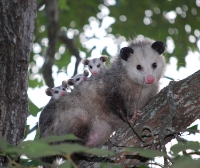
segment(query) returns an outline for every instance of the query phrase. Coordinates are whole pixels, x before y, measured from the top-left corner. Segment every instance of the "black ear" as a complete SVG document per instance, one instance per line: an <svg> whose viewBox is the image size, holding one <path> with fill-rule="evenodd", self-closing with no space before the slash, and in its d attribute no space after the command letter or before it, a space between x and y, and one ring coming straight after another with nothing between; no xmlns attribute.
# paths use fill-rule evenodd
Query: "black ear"
<svg viewBox="0 0 200 168"><path fill-rule="evenodd" d="M67 82L67 84L71 86L75 84L75 83L74 79L68 79Z"/></svg>
<svg viewBox="0 0 200 168"><path fill-rule="evenodd" d="M151 47L155 50L160 54L162 54L164 52L165 48L165 44L161 41L157 41L153 43Z"/></svg>
<svg viewBox="0 0 200 168"><path fill-rule="evenodd" d="M62 85L63 87L68 88L68 81L62 81Z"/></svg>
<svg viewBox="0 0 200 168"><path fill-rule="evenodd" d="M83 73L85 77L86 75L86 78L89 74L89 71L87 69L83 71L85 72Z"/></svg>
<svg viewBox="0 0 200 168"><path fill-rule="evenodd" d="M123 60L127 61L127 60L133 53L134 52L132 48L128 47L125 47L120 50L120 55Z"/></svg>
<svg viewBox="0 0 200 168"><path fill-rule="evenodd" d="M101 61L104 62L108 59L108 56L104 55L103 54L100 58Z"/></svg>
<svg viewBox="0 0 200 168"><path fill-rule="evenodd" d="M89 60L85 58L84 60L83 58L81 62L85 65L88 65L90 61L91 60Z"/></svg>
<svg viewBox="0 0 200 168"><path fill-rule="evenodd" d="M45 91L46 95L49 96L53 96L53 89L51 88L47 88Z"/></svg>

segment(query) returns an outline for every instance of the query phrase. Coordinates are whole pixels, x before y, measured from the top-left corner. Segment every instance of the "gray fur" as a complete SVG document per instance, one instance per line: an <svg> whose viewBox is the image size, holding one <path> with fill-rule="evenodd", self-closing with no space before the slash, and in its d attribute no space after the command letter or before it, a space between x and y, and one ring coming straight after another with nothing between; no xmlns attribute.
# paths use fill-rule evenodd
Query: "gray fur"
<svg viewBox="0 0 200 168"><path fill-rule="evenodd" d="M71 86L76 86L80 84L87 79L87 77L89 74L88 70L84 70L83 74L78 74L73 77L74 78L69 79L66 81L64 82Z"/></svg>
<svg viewBox="0 0 200 168"><path fill-rule="evenodd" d="M151 46L154 41L145 38L141 40L137 39L130 42L130 47L134 50L133 54L128 57L126 62L118 55L106 72L103 72L94 78L89 78L88 80L77 86L77 89L55 102L49 102L42 112L39 120L40 136L45 137L51 135L62 135L72 133L83 139L83 144L90 147L101 146L119 126L126 123L126 115L130 116L134 114L135 111L143 108L158 92L159 85L158 83L164 72L165 66L164 57L154 50ZM148 84L148 77L154 78L154 83ZM139 63L143 68L140 72L136 68ZM152 64L156 62L159 69L152 68Z"/></svg>
<svg viewBox="0 0 200 168"><path fill-rule="evenodd" d="M66 94L67 93L67 89L70 89L66 82L64 81L63 81L61 86L60 86L53 88L47 88L45 91L45 92L47 96L51 96L51 100L54 100L52 99L56 100L60 98Z"/></svg>

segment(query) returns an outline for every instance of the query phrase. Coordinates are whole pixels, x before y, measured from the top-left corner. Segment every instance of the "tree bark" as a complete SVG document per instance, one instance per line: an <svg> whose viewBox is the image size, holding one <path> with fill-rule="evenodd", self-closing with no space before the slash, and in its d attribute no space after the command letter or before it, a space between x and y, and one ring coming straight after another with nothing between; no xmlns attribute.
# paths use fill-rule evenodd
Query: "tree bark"
<svg viewBox="0 0 200 168"><path fill-rule="evenodd" d="M168 86L161 90L159 94L146 106L142 110L142 116L135 122L134 129L138 134L144 141L143 143L136 134L134 134L132 130L128 124L126 124L119 129L114 136L111 137L110 140L105 143L103 147L112 150L117 153L113 156L106 158L111 159L115 163L121 164L125 166L131 167L136 166L140 163L141 159L137 154L133 155L127 152L123 152L125 147L143 148L155 150L165 150L164 145L172 139L179 133L184 131L188 126L196 120L200 118L200 70L194 74L183 80L176 82L170 82L169 86ZM91 168L99 166L99 163L90 162L82 161L79 165L83 167Z"/></svg>
<svg viewBox="0 0 200 168"><path fill-rule="evenodd" d="M34 26L36 14L36 1L34 0L29 1L25 0L1 0L0 3L0 135L4 137L9 142L14 145L18 144L23 140L25 129L27 116L29 115L27 90L28 88L28 69L29 63L30 53L32 46L32 42L34 31Z"/></svg>

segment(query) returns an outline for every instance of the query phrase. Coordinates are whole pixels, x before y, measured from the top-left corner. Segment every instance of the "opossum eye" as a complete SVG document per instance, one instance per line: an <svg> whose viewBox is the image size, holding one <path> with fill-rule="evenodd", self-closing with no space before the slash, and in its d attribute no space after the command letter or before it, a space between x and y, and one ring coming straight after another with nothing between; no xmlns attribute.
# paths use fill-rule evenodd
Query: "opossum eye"
<svg viewBox="0 0 200 168"><path fill-rule="evenodd" d="M157 65L156 63L153 63L152 66L154 69L158 66Z"/></svg>
<svg viewBox="0 0 200 168"><path fill-rule="evenodd" d="M79 81L80 79L81 78L77 78L76 81Z"/></svg>
<svg viewBox="0 0 200 168"><path fill-rule="evenodd" d="M57 94L58 92L59 91L55 91L53 92Z"/></svg>
<svg viewBox="0 0 200 168"><path fill-rule="evenodd" d="M90 64L89 68L92 69L93 68Z"/></svg>
<svg viewBox="0 0 200 168"><path fill-rule="evenodd" d="M141 65L137 65L137 68L138 70L142 70L142 66Z"/></svg>
<svg viewBox="0 0 200 168"><path fill-rule="evenodd" d="M61 90L65 91L65 88L64 88Z"/></svg>
<svg viewBox="0 0 200 168"><path fill-rule="evenodd" d="M98 69L101 65L99 64L97 65Z"/></svg>

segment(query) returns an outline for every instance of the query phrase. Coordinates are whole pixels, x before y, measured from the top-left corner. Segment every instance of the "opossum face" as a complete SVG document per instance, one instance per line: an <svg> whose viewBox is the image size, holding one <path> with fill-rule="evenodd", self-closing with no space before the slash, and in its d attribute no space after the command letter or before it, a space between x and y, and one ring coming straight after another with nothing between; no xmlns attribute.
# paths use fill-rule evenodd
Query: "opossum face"
<svg viewBox="0 0 200 168"><path fill-rule="evenodd" d="M84 74L78 74L80 75L76 75L73 79L74 79L74 85L78 85L82 82L86 80L86 78L88 77L84 76Z"/></svg>
<svg viewBox="0 0 200 168"><path fill-rule="evenodd" d="M102 56L99 58L95 58L91 60L85 59L82 61L84 65L88 65L89 71L93 74L91 75L96 75L100 73L102 70L103 69L105 68L104 62L106 61L108 57L106 56Z"/></svg>
<svg viewBox="0 0 200 168"><path fill-rule="evenodd" d="M53 88L47 88L45 92L46 92L47 95L52 97L52 99L57 99L61 98L61 97L66 95L67 91L66 93L66 87L62 86L58 86L60 87L56 87L52 89Z"/></svg>
<svg viewBox="0 0 200 168"><path fill-rule="evenodd" d="M70 79L67 81L68 85L75 85L73 86L79 85L79 84L87 79L87 77L89 74L88 70L84 70L84 73L83 74L79 74L75 75L72 79Z"/></svg>
<svg viewBox="0 0 200 168"><path fill-rule="evenodd" d="M133 80L133 82L146 86L149 86L158 82L162 76L164 72L165 68L165 62L164 58L162 54L164 52L165 46L163 42L159 41L153 43L152 41L146 39L146 41L140 41L134 42L130 44L130 47L125 47L121 49L120 54L120 55L123 60L123 65L125 68L129 77Z"/></svg>

